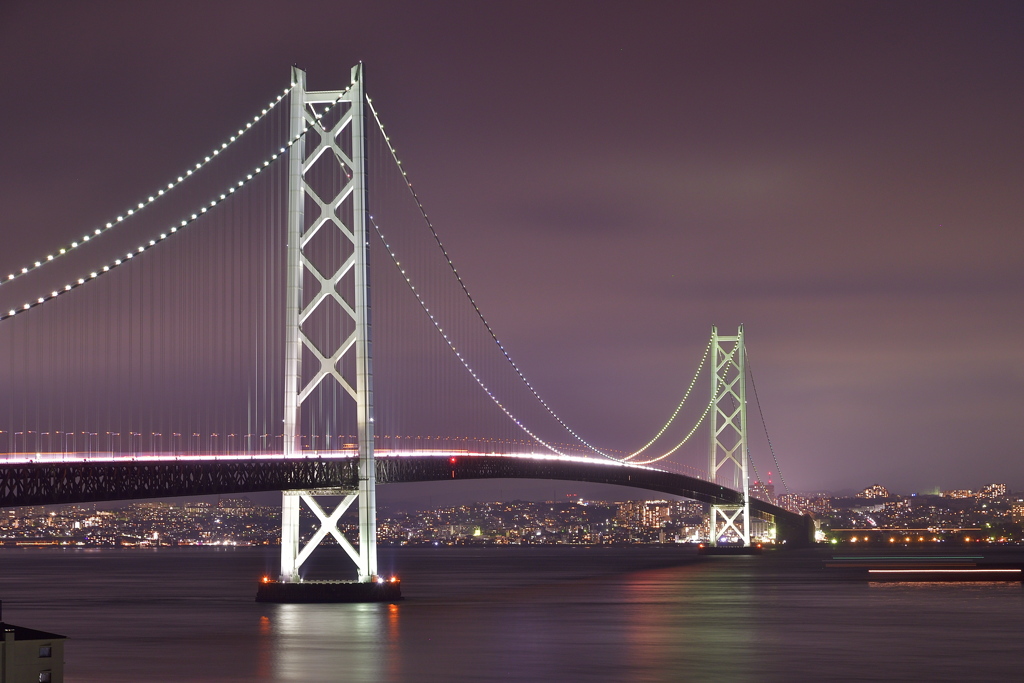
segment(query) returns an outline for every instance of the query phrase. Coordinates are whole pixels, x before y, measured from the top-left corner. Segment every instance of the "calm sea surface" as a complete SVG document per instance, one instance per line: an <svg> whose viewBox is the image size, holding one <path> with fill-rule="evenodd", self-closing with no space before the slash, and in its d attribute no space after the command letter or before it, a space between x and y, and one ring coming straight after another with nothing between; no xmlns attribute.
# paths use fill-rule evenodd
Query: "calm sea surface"
<svg viewBox="0 0 1024 683"><path fill-rule="evenodd" d="M278 557L272 549L52 550L0 549L0 597L5 621L65 634L68 682L273 681L472 682L541 681L1001 681L1024 680L1024 591L1019 584L872 584L840 578L821 569L825 551L699 559L687 548L555 548L453 548L381 549L381 573L399 572L407 600L394 604L342 605L262 605L252 601L259 576L274 572ZM321 554L320 565L336 556Z"/></svg>

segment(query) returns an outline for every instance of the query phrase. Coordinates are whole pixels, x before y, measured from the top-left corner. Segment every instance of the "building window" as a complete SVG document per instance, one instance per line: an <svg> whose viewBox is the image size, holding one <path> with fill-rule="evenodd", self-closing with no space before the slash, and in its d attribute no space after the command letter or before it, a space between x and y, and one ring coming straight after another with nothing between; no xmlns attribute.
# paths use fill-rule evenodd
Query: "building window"
<svg viewBox="0 0 1024 683"><path fill-rule="evenodd" d="M38 656L41 658L48 658L52 656L52 646L39 646L39 652Z"/></svg>
<svg viewBox="0 0 1024 683"><path fill-rule="evenodd" d="M51 671L44 671L39 673L38 679L39 683L52 683Z"/></svg>

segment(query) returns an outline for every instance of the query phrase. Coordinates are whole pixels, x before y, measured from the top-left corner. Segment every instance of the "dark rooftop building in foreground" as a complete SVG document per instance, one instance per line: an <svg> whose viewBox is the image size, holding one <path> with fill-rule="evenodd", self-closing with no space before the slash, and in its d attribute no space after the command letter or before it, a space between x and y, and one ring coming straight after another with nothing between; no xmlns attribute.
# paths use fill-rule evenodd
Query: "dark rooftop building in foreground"
<svg viewBox="0 0 1024 683"><path fill-rule="evenodd" d="M0 683L62 683L64 679L64 644L65 636L10 624L0 621L0 630L4 636L0 644Z"/></svg>

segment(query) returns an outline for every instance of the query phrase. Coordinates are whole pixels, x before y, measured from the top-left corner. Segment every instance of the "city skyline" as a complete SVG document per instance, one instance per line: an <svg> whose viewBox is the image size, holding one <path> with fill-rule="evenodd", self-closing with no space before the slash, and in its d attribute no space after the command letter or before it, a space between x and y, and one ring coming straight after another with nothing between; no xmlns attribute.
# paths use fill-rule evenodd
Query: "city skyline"
<svg viewBox="0 0 1024 683"><path fill-rule="evenodd" d="M713 323L728 331L742 322L773 443L792 490L836 489L867 477L903 491L996 481L1024 487L1020 451L1022 394L1021 187L1021 9L1010 2L977 7L870 4L630 8L610 3L537 7L402 4L373 9L313 3L300 5L312 14L328 9L351 22L342 41L331 27L307 26L308 39L285 37L300 21L290 9L271 3L176 6L97 3L86 6L10 3L0 10L0 52L8 105L3 108L3 267L19 263L117 211L212 144L283 83L292 62L308 69L312 88L336 86L358 60L366 63L369 89L453 258L497 332L541 393L587 438L619 449L637 445L668 416L694 369Z"/></svg>
<svg viewBox="0 0 1024 683"><path fill-rule="evenodd" d="M638 499L634 490L624 497L589 499L485 501L418 506L407 504L380 508L378 540L382 546L463 545L577 545L702 543L709 539L708 504L674 497ZM219 496L215 501L190 498L155 501L113 501L102 504L45 505L3 510L0 516L0 544L9 547L126 547L278 545L281 541L281 515L277 504L261 505L254 496ZM781 495L777 503L796 513L813 515L819 542L909 544L932 543L1021 543L1024 539L1024 493L1009 492L1005 484L991 483L976 491L964 489L945 491L939 495L897 494L875 484L852 496L794 493ZM760 524L754 532L758 542L776 543L768 525ZM301 536L308 539L315 531L313 512L307 510ZM354 516L342 517L339 527L348 533L356 530Z"/></svg>

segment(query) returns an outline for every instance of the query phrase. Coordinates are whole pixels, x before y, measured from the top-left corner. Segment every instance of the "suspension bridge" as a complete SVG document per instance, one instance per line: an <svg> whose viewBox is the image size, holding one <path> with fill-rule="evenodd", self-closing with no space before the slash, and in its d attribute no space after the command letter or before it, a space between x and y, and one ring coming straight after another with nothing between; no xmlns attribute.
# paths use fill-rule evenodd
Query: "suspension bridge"
<svg viewBox="0 0 1024 683"><path fill-rule="evenodd" d="M514 360L475 301L427 213L365 87L361 64L343 89L309 91L302 69L255 115L187 167L116 214L21 263L4 263L0 279L0 507L210 494L283 491L280 586L302 585L302 565L324 539L333 538L355 563L355 585L379 584L376 555L376 485L393 483L491 478L555 479L629 486L696 499L710 505L709 541L748 545L764 538L796 545L809 542L813 524L753 493L747 427L747 364L743 328L728 336L715 329L680 400L646 444L630 452L602 448L585 439L545 400ZM358 512L358 537L350 540L338 528L348 509ZM299 517L304 504L318 519L314 531L303 533ZM695 448L707 471L680 459ZM322 507L325 496L342 497L332 510Z"/></svg>

